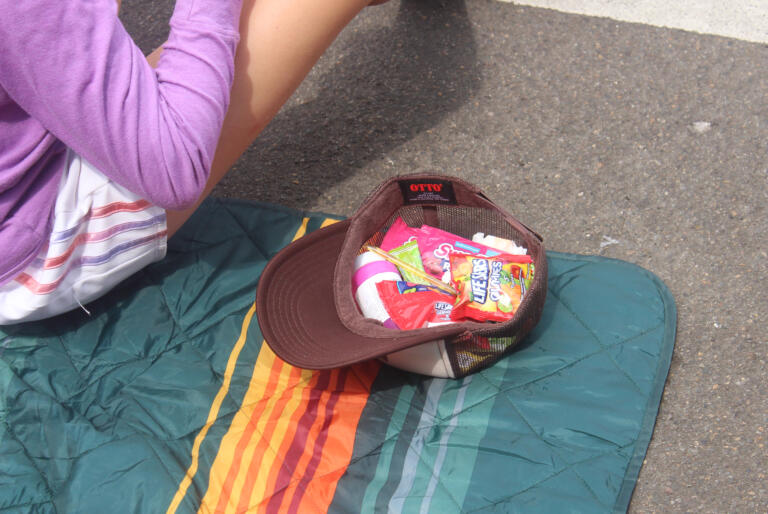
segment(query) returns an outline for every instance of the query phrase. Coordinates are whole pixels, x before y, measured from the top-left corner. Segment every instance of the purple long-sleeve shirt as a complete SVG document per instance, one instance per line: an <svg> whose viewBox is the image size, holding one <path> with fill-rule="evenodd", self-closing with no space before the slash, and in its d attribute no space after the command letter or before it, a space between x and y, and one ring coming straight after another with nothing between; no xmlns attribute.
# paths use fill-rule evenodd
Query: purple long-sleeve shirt
<svg viewBox="0 0 768 514"><path fill-rule="evenodd" d="M68 146L113 180L165 209L187 208L197 200L207 180L223 119L229 102L241 0L177 0L170 25L170 33L157 68L152 69L117 17L115 0L0 0L0 203L0 284L11 280L36 256L51 230L51 216Z"/></svg>

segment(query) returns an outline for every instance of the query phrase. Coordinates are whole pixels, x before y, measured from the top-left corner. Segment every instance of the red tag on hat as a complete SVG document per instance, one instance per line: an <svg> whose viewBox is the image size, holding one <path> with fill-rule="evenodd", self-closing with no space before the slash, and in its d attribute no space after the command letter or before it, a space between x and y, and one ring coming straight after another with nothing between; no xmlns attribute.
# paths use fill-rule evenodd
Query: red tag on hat
<svg viewBox="0 0 768 514"><path fill-rule="evenodd" d="M430 179L407 179L398 181L403 194L404 204L437 204L456 205L456 200L452 182L448 180Z"/></svg>

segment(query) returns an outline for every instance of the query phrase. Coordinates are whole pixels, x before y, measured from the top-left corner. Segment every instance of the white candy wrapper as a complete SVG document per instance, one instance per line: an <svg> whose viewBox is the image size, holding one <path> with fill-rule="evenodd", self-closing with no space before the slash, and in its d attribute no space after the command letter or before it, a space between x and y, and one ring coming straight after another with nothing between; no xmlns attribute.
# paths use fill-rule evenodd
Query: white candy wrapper
<svg viewBox="0 0 768 514"><path fill-rule="evenodd" d="M519 246L513 241L501 238L491 235L485 235L484 233L478 232L473 235L472 240L474 242L479 243L507 254L518 255L526 255L527 251L526 248Z"/></svg>
<svg viewBox="0 0 768 514"><path fill-rule="evenodd" d="M359 308L365 317L375 319L382 322L384 326L394 329L398 328L391 319L385 307L380 298L376 287L376 283L387 280L398 281L403 280L395 265L370 251L359 255L355 261L355 269L352 282L353 292Z"/></svg>

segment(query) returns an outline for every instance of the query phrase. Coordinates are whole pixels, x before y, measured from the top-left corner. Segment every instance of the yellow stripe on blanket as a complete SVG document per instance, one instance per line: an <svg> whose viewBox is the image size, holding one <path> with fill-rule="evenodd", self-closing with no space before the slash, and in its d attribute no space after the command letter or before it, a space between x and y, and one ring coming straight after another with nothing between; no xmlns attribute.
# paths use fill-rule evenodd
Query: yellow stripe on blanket
<svg viewBox="0 0 768 514"><path fill-rule="evenodd" d="M227 393L238 357L246 339L248 327L255 312L255 302L247 313L243 322L240 335L234 346L227 363L222 384L211 406L206 422L194 440L193 447L191 453L191 463L181 482L173 499L167 510L167 513L175 513L189 486L197 471L200 446L210 428L218 418L218 413L222 403Z"/></svg>
<svg viewBox="0 0 768 514"><path fill-rule="evenodd" d="M218 413L224 398L228 392L237 360L246 340L247 330L255 313L256 306L254 302L250 308L243 322L240 335L233 348L228 359L222 384L212 404L205 424L194 440L191 455L191 462L167 510L167 514L174 514L177 509L198 469L199 449L208 431L218 417ZM304 217L292 240L292 242L305 235L309 220L308 216ZM327 219L322 223L325 227ZM262 348L266 345L262 342Z"/></svg>

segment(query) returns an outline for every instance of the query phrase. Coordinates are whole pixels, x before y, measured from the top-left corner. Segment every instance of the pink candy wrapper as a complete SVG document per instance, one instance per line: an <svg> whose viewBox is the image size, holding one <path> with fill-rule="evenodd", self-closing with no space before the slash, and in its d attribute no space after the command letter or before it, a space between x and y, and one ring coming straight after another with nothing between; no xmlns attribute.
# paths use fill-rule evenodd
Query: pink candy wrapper
<svg viewBox="0 0 768 514"><path fill-rule="evenodd" d="M499 256L502 252L484 245L428 225L423 225L418 228L410 227L399 217L392 225L383 238L381 248L386 251L398 247L411 240L417 241L425 271L431 275L447 283L451 281L449 255L453 253L489 257Z"/></svg>

